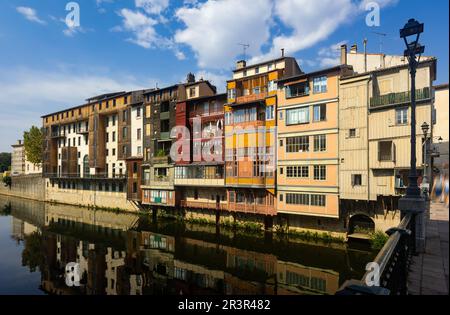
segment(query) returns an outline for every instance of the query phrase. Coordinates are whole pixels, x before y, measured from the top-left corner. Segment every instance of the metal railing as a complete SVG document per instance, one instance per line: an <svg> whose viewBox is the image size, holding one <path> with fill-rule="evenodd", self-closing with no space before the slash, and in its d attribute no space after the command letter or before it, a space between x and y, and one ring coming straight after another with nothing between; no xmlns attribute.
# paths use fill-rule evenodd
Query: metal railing
<svg viewBox="0 0 450 315"><path fill-rule="evenodd" d="M408 92L403 92L393 93L377 96L371 97L370 102L370 107L373 108L391 105L409 103L411 100L411 91L406 91ZM428 99L430 98L430 87L420 89L416 90L416 100L418 101Z"/></svg>
<svg viewBox="0 0 450 315"><path fill-rule="evenodd" d="M373 266L377 266L378 273L371 269L366 272L361 280L350 280L344 283L335 295L408 295L408 289L407 281L409 268L412 256L415 252L415 215L410 213L404 216L398 227L390 229L386 232L389 236L388 240L378 254L373 262ZM371 284L376 284L375 277L379 276L378 286Z"/></svg>

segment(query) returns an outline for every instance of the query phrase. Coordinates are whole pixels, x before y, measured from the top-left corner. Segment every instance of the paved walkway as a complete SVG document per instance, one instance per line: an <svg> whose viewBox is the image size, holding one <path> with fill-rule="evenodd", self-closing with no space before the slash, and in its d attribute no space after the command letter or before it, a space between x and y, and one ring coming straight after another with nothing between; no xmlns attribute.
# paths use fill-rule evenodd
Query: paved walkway
<svg viewBox="0 0 450 315"><path fill-rule="evenodd" d="M440 203L432 203L430 209L430 214L426 224L426 248L424 253L414 257L409 275L408 285L410 294L415 295L448 295L449 291L449 208Z"/></svg>

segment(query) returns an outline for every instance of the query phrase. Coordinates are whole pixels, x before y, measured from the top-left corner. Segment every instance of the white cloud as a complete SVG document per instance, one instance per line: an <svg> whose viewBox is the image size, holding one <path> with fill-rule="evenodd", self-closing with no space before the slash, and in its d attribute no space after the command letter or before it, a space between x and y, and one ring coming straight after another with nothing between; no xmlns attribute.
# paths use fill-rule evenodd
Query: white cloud
<svg viewBox="0 0 450 315"><path fill-rule="evenodd" d="M233 64L235 57L240 54L242 50L238 43L248 43L251 45L247 52L251 55L257 55L261 53L260 48L270 37L270 27L272 8L272 2L269 0L254 0L250 1L230 0L222 1L210 1L191 7L185 7L179 8L176 12L176 17L185 24L185 28L177 31L174 38L177 43L188 45L194 52L197 58L200 67L223 69L229 67Z"/></svg>
<svg viewBox="0 0 450 315"><path fill-rule="evenodd" d="M340 49L343 44L347 44L349 42L347 41L341 41L330 46L322 48L318 51L317 61L322 68L323 66L323 68L336 66L340 64Z"/></svg>
<svg viewBox="0 0 450 315"><path fill-rule="evenodd" d="M159 37L154 27L157 23L157 21L151 18L140 12L127 9L122 9L119 14L123 19L123 29L131 32L134 34L134 38L130 38L129 40L134 43L142 47L146 48L150 48L154 46L159 41Z"/></svg>
<svg viewBox="0 0 450 315"><path fill-rule="evenodd" d="M168 8L169 4L169 0L135 0L135 6L138 8L142 8L146 13L151 14L159 15Z"/></svg>
<svg viewBox="0 0 450 315"><path fill-rule="evenodd" d="M43 20L42 20L39 18L35 9L28 7L20 6L16 8L17 12L23 15L27 20L41 24L48 24Z"/></svg>

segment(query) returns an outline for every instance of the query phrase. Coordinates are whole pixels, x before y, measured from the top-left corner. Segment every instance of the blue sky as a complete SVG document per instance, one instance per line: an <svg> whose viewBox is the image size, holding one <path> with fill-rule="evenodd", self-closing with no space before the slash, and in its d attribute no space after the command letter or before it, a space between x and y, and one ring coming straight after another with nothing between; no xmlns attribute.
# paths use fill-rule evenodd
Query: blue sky
<svg viewBox="0 0 450 315"><path fill-rule="evenodd" d="M82 104L85 98L104 92L161 86L181 82L189 71L211 81L223 91L225 80L230 78L235 60L242 58L242 47L237 43L249 43L248 58L255 62L279 55L279 48L285 48L288 55L296 57L304 72L336 64L339 43L357 44L361 47L364 38L368 38L368 52L380 52L380 37L373 32L388 34L382 40L382 51L389 54L401 54L405 46L398 37L398 31L409 18L413 17L426 24L421 42L426 46L426 54L438 57L438 83L448 82L449 22L449 0L432 0L425 6L422 0L377 0L381 8L380 27L366 26L366 4L374 1L364 0L228 0L220 1L188 0L78 0L80 11L80 28L69 29L65 23L67 0L1 0L0 5L0 133L0 151L11 151L10 144L21 138L22 133L32 124L41 125L40 116L67 107Z"/></svg>

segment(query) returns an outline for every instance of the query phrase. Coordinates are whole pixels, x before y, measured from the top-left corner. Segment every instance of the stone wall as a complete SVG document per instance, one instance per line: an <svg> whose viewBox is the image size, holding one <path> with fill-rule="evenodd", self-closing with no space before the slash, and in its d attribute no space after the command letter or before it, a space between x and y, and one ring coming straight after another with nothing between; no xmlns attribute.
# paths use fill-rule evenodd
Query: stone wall
<svg viewBox="0 0 450 315"><path fill-rule="evenodd" d="M41 201L45 201L45 180L43 179L41 174L34 174L30 175L13 176L11 188L3 186L3 183L0 183L0 194L36 200Z"/></svg>
<svg viewBox="0 0 450 315"><path fill-rule="evenodd" d="M134 212L138 211L137 207L127 200L126 192L110 192L89 190L77 189L68 189L58 188L58 185L51 185L49 180L46 180L46 194L45 201L88 207L94 207L112 209L117 209Z"/></svg>

